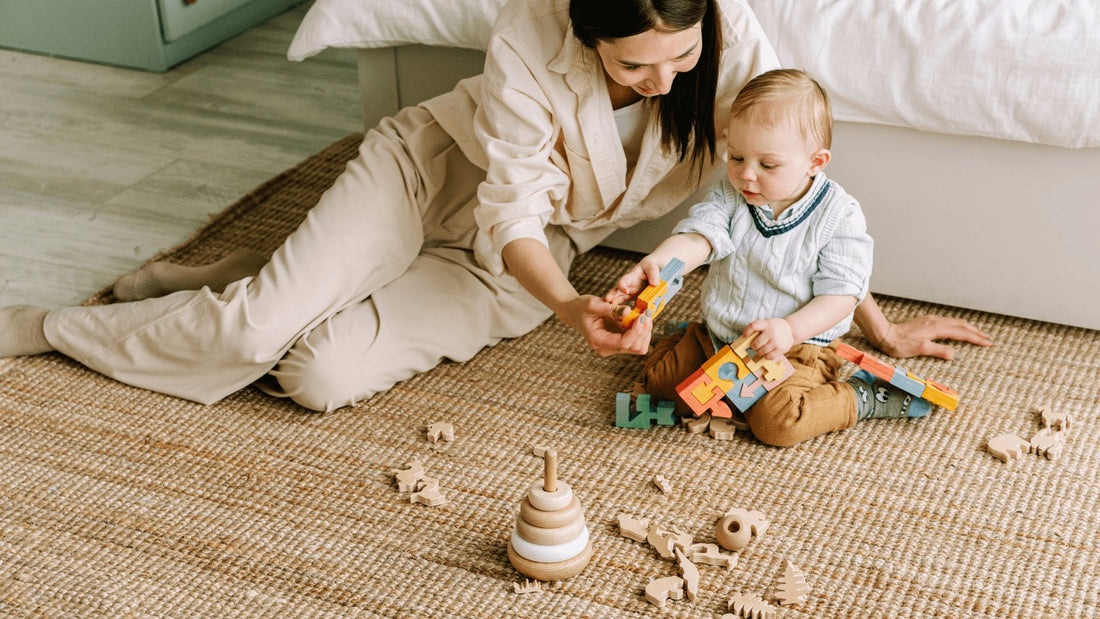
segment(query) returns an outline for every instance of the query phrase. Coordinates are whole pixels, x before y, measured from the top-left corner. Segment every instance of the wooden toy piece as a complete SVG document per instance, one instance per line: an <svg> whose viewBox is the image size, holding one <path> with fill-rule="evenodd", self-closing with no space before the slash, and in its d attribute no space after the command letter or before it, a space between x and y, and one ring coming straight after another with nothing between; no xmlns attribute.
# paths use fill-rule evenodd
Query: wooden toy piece
<svg viewBox="0 0 1100 619"><path fill-rule="evenodd" d="M440 492L438 480L430 477L423 477L417 483L417 490L410 497L410 502L422 504L428 506L435 506L442 505L445 501L445 496Z"/></svg>
<svg viewBox="0 0 1100 619"><path fill-rule="evenodd" d="M1060 459L1063 454L1066 441L1066 431L1057 431L1050 427L1045 427L1037 432L1029 442L1032 450L1037 454L1041 456L1045 456L1048 460L1054 461Z"/></svg>
<svg viewBox="0 0 1100 619"><path fill-rule="evenodd" d="M1061 413L1055 412L1049 405L1041 408L1040 413L1041 419L1044 427L1062 431L1069 430L1072 422L1072 415L1068 413Z"/></svg>
<svg viewBox="0 0 1100 619"><path fill-rule="evenodd" d="M425 473L422 463L417 460L412 460L405 466L409 467L405 469L394 469L393 473L396 477L399 492L412 492L416 490L417 482L424 477Z"/></svg>
<svg viewBox="0 0 1100 619"><path fill-rule="evenodd" d="M657 551L660 556L665 559L674 559L674 552L676 547L690 548L693 542L692 535L672 530L666 530L654 523L650 525L647 535L647 540Z"/></svg>
<svg viewBox="0 0 1100 619"><path fill-rule="evenodd" d="M632 414L630 408L630 394L626 392L621 392L616 395L616 426L624 428L649 429L655 421L658 425L669 426L675 425L675 403L667 401L659 401L655 407L651 406L651 398L649 394L641 394L636 397L636 412Z"/></svg>
<svg viewBox="0 0 1100 619"><path fill-rule="evenodd" d="M987 447L991 454L1007 463L1010 463L1015 460L1021 458L1023 454L1030 453L1031 449L1031 443L1023 439L1013 433L1006 433L997 436L989 440Z"/></svg>
<svg viewBox="0 0 1100 619"><path fill-rule="evenodd" d="M621 326L625 329L629 328L637 317L643 313L654 320L664 308L665 304L682 288L683 282L682 276L685 265L683 261L674 257L660 272L660 281L656 284L649 284L635 300L635 307L621 320Z"/></svg>
<svg viewBox="0 0 1100 619"><path fill-rule="evenodd" d="M643 542L647 541L648 531L651 521L647 518L637 518L625 513L620 513L618 517L618 522L621 535L633 540Z"/></svg>
<svg viewBox="0 0 1100 619"><path fill-rule="evenodd" d="M768 527L768 521L762 513L755 511L749 511L737 508L732 508L718 522L716 528L716 537L719 545L725 549L736 552L744 548L754 537L758 539L762 538Z"/></svg>
<svg viewBox="0 0 1100 619"><path fill-rule="evenodd" d="M705 413L699 417L684 417L685 424L689 433L694 434L700 434L707 431L712 418L709 413Z"/></svg>
<svg viewBox="0 0 1100 619"><path fill-rule="evenodd" d="M541 582L536 580L525 579L525 583L521 585L518 583L513 583L515 593L522 594L542 591Z"/></svg>
<svg viewBox="0 0 1100 619"><path fill-rule="evenodd" d="M717 440L733 440L737 429L733 422L727 419L712 419L709 428L710 436Z"/></svg>
<svg viewBox="0 0 1100 619"><path fill-rule="evenodd" d="M732 412L724 400L725 391L717 384L715 379L706 374L703 369L698 369L678 385L676 389L681 398L697 417L708 414L714 417L732 417Z"/></svg>
<svg viewBox="0 0 1100 619"><path fill-rule="evenodd" d="M773 606L762 599L760 595L756 594L742 594L738 593L733 596L728 603L727 610L733 611L733 617L744 619L774 619L777 609ZM728 616L724 614L723 619Z"/></svg>
<svg viewBox="0 0 1100 619"><path fill-rule="evenodd" d="M721 553L717 544L703 543L696 543L691 546L688 552L689 557L693 562L720 567L726 567L728 571L737 565L738 557L737 555Z"/></svg>
<svg viewBox="0 0 1100 619"><path fill-rule="evenodd" d="M785 605L801 603L806 600L810 592L810 588L801 569L790 561L788 559L784 573L777 588L776 597L780 604Z"/></svg>
<svg viewBox="0 0 1100 619"><path fill-rule="evenodd" d="M592 553L592 547L583 513L569 485L558 479L557 452L553 448L545 451L543 478L531 484L523 500L507 547L508 557L515 569L528 578L543 581L563 580L577 574L587 565Z"/></svg>
<svg viewBox="0 0 1100 619"><path fill-rule="evenodd" d="M440 440L449 441L453 441L455 437L453 424L445 422L437 422L428 426L427 431L428 440L432 443L436 443Z"/></svg>
<svg viewBox="0 0 1100 619"><path fill-rule="evenodd" d="M932 380L921 378L902 368L894 366L844 343L839 343L836 353L842 358L855 364L871 373L877 377L892 384L913 396L926 399L933 404L952 411L957 407L959 399L958 393L954 390Z"/></svg>
<svg viewBox="0 0 1100 619"><path fill-rule="evenodd" d="M668 599L679 600L683 598L683 579L677 576L670 576L653 580L645 587L645 596L648 601L660 608L664 607Z"/></svg>
<svg viewBox="0 0 1100 619"><path fill-rule="evenodd" d="M656 474L653 479L655 485L665 494L671 494L673 490L672 484L671 483L666 476L660 474Z"/></svg>
<svg viewBox="0 0 1100 619"><path fill-rule="evenodd" d="M689 601L694 601L697 597L700 576L697 568L686 556L682 548L677 546L674 550L680 576L683 580L684 591Z"/></svg>
<svg viewBox="0 0 1100 619"><path fill-rule="evenodd" d="M784 370L779 362L752 354L748 355L752 343L759 332L754 332L748 335L744 335L729 345L735 354L743 361L750 371L758 377L767 381L778 381L783 378Z"/></svg>

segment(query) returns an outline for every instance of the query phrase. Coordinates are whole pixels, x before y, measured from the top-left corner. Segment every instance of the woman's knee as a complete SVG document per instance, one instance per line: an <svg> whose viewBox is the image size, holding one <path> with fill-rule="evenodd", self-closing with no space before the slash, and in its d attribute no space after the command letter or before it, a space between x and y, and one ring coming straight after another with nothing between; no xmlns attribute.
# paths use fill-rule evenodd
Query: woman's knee
<svg viewBox="0 0 1100 619"><path fill-rule="evenodd" d="M382 383L385 377L373 375L360 354L356 354L345 346L311 344L306 337L291 349L271 373L276 378L283 393L298 404L310 410L327 412L346 406L352 406L391 386L394 382Z"/></svg>

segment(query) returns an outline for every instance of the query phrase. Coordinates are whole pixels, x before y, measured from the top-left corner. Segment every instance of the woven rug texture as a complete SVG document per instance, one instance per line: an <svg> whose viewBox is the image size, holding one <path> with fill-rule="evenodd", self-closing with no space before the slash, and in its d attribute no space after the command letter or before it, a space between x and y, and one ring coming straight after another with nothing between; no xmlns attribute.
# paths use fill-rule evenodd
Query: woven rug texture
<svg viewBox="0 0 1100 619"><path fill-rule="evenodd" d="M757 594L772 602L787 560L801 566L812 592L804 603L779 608L778 617L1100 617L1100 397L1100 332L885 297L879 303L895 322L931 313L967 318L993 336L995 348L960 346L957 360L907 359L907 369L960 391L959 408L914 421L871 421L785 449L767 447L743 432L724 442L677 427L615 428L615 394L630 389L643 361L637 357L598 358L561 320L551 319L528 335L487 349L467 363L447 363L354 407L320 415L248 388L211 407L120 385L55 354L0 361L0 616L21 617L663 617L721 617L734 593ZM241 246L272 252L355 154L360 136L352 135L251 192L162 258L191 265L210 262ZM525 489L543 473L533 446L557 448L561 475L583 504L595 552L582 573L540 593L516 594L512 584L524 581L507 560L506 545ZM617 516L628 512L713 544L717 518L733 507L762 512L771 526L739 554L733 570L703 565L697 599L670 601L660 610L643 597L647 583L678 572L649 545L619 535ZM1007 465L986 452L987 439L1009 431L1028 439L1039 430L1041 405L1074 417L1064 456L1056 462L1031 454ZM603 294L639 255L599 248L577 260L570 276L579 291ZM418 458L447 499L441 506L414 505L396 486L393 470ZM657 325L696 318L700 275L692 273ZM431 444L424 429L440 420L454 424L456 440ZM873 351L856 329L844 339L861 350ZM666 495L652 483L656 473L668 477L674 488ZM88 303L111 302L108 291Z"/></svg>

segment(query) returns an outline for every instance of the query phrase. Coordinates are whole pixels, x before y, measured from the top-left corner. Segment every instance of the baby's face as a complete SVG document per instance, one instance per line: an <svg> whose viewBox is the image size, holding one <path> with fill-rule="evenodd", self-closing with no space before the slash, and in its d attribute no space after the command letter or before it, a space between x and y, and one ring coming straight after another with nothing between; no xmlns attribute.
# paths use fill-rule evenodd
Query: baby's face
<svg viewBox="0 0 1100 619"><path fill-rule="evenodd" d="M777 215L804 195L812 183L812 177L825 165L814 158L819 150L809 143L791 123L784 123L774 126L766 126L758 122L738 118L730 121L728 133L728 158L727 171L730 182L744 197L748 203L757 206L770 205L773 213Z"/></svg>

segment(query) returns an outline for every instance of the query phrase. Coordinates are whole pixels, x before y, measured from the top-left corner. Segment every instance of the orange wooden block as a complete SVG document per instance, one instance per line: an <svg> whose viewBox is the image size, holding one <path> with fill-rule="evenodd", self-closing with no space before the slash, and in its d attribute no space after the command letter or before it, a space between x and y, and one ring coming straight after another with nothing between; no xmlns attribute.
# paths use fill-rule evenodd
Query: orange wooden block
<svg viewBox="0 0 1100 619"><path fill-rule="evenodd" d="M728 418L732 417L732 412L727 404L723 401L725 393L718 387L704 370L700 368L679 385L677 387L677 391L681 398L689 407L694 415L698 417L708 413L715 417L723 417Z"/></svg>

